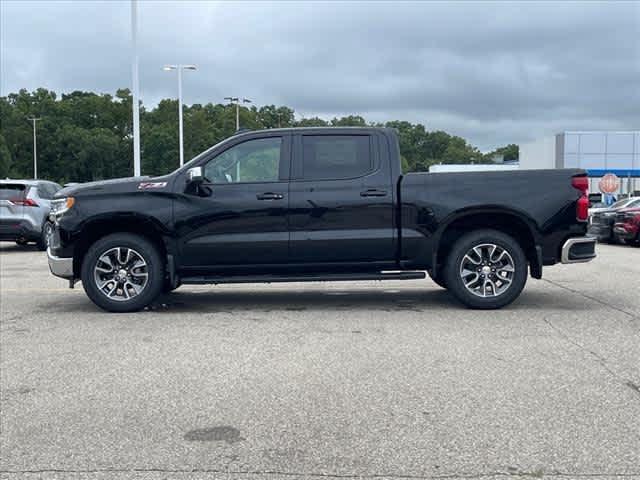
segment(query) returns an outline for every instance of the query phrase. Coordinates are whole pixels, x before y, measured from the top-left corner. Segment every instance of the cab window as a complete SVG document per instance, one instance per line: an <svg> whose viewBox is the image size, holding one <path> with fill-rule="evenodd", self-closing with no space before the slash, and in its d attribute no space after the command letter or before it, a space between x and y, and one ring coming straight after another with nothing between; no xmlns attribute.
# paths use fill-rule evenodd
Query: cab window
<svg viewBox="0 0 640 480"><path fill-rule="evenodd" d="M282 137L269 137L250 140L231 147L207 163L204 167L204 175L207 181L214 184L237 183L273 182L279 181L279 176L282 146Z"/></svg>
<svg viewBox="0 0 640 480"><path fill-rule="evenodd" d="M359 177L371 172L373 168L369 136L365 135L303 135L302 140L303 157L302 166L302 179L307 180L322 180L345 179Z"/></svg>

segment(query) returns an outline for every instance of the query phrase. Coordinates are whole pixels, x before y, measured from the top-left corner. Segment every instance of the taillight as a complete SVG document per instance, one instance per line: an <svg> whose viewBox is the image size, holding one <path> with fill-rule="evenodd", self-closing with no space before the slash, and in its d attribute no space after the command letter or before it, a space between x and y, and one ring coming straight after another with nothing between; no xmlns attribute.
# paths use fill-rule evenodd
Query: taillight
<svg viewBox="0 0 640 480"><path fill-rule="evenodd" d="M575 189L579 190L585 194L588 192L589 182L588 177L584 176L579 176L577 177L573 177L572 180L572 185Z"/></svg>
<svg viewBox="0 0 640 480"><path fill-rule="evenodd" d="M38 204L33 200L28 198L24 199L19 198L15 198L9 200L12 204L20 206L37 207L38 207Z"/></svg>
<svg viewBox="0 0 640 480"><path fill-rule="evenodd" d="M588 193L589 181L587 176L577 176L572 178L572 186L576 189L580 191L583 195L576 201L576 216L577 220L582 221L588 221L588 214L589 204Z"/></svg>
<svg viewBox="0 0 640 480"><path fill-rule="evenodd" d="M576 216L577 220L582 221L587 221L588 217L589 201L587 196L583 194L583 196L579 198L576 204Z"/></svg>

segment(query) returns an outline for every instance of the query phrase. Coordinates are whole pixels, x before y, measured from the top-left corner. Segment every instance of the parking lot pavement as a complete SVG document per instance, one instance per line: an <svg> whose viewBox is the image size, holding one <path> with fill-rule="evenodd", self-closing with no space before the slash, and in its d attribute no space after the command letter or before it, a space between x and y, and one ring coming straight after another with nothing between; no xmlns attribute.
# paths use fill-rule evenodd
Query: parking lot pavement
<svg viewBox="0 0 640 480"><path fill-rule="evenodd" d="M431 281L333 283L184 287L162 299L152 310L134 314L107 314L95 308L78 285L74 291L49 274L44 253L0 244L0 371L1 375L0 478L155 479L215 478L253 480L268 478L490 478L560 476L564 478L640 478L640 249L618 246L599 246L599 258L589 264L545 268L545 281L530 280L519 301L500 311L472 311L461 308Z"/></svg>

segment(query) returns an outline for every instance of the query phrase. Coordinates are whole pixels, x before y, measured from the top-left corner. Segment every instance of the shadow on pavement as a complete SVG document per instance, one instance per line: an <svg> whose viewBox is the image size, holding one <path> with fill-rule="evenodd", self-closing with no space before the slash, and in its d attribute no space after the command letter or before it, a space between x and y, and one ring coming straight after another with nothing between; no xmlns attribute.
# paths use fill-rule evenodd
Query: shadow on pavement
<svg viewBox="0 0 640 480"><path fill-rule="evenodd" d="M463 316L472 312L458 302L446 291L426 281L424 289L413 287L405 289L401 287L359 288L355 289L350 284L342 289L305 288L293 287L289 290L282 289L272 290L267 287L263 289L218 289L214 286L193 290L183 287L169 294L163 295L149 307L140 313L168 314L201 312L209 313L253 311L296 311L371 310L386 312L411 311L427 313L431 310L457 310ZM519 298L501 311L584 311L593 309L579 295L567 295L566 291L557 289L542 291L526 288ZM37 310L55 313L99 313L104 312L93 304L81 291L79 295L41 298ZM83 289L79 283L75 289Z"/></svg>

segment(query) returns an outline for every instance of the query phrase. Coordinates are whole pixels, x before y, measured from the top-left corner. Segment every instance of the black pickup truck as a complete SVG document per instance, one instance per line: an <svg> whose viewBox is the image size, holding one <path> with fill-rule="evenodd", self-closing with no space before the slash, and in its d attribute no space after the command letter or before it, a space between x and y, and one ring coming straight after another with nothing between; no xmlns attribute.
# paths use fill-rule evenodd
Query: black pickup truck
<svg viewBox="0 0 640 480"><path fill-rule="evenodd" d="M595 240L586 236L588 211L587 178L582 170L554 170L466 173L402 173L396 131L382 128L314 128L306 129L279 129L240 133L217 144L168 176L119 179L78 185L60 190L52 206L51 218L54 224L48 251L51 273L69 280L71 287L79 278L89 298L99 306L113 312L135 311L149 305L158 295L184 284L407 279L430 277L468 307L486 309L503 307L518 297L529 275L540 279L544 265L584 262L595 258Z"/></svg>

